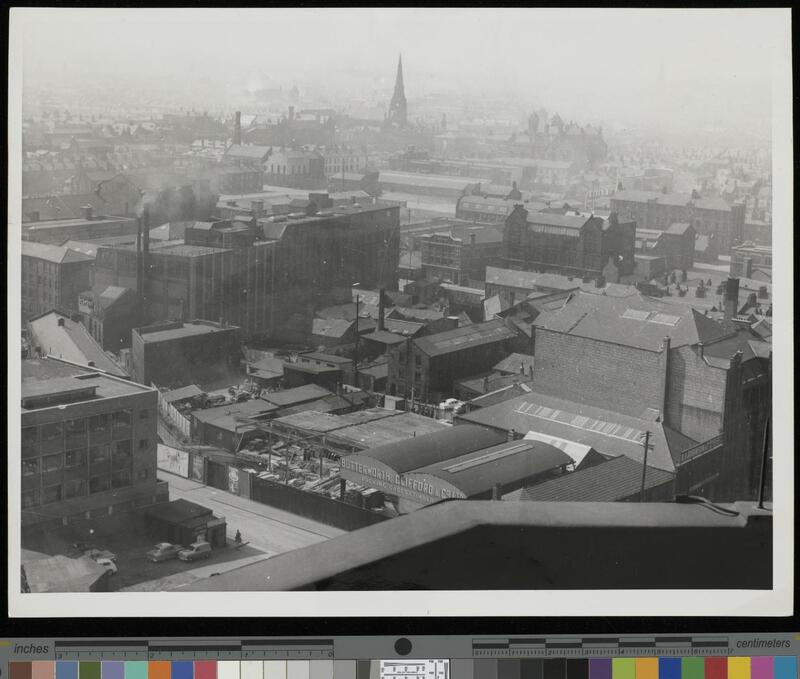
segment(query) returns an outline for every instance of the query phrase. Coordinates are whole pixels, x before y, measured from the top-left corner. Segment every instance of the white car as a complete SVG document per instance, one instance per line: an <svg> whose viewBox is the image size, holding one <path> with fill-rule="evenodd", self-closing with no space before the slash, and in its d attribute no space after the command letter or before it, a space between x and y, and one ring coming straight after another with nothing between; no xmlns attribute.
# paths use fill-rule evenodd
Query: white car
<svg viewBox="0 0 800 679"><path fill-rule="evenodd" d="M117 573L118 569L114 561L108 558L101 557L94 559L97 564L106 568L112 575Z"/></svg>

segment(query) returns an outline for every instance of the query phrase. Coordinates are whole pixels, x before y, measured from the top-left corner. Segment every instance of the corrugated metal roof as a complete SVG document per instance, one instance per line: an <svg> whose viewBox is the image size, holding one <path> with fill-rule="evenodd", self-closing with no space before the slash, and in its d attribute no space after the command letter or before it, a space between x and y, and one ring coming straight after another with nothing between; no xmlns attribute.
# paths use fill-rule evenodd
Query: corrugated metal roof
<svg viewBox="0 0 800 679"><path fill-rule="evenodd" d="M502 442L495 446L474 451L461 456L441 461L413 471L406 475L409 480L426 476L433 476L448 482L463 492L467 498L490 491L497 484L504 485L522 481L531 477L548 472L571 463L573 459L557 448L541 441L523 441Z"/></svg>
<svg viewBox="0 0 800 679"><path fill-rule="evenodd" d="M651 465L669 471L673 471L682 451L696 443L684 435L669 436L663 423L649 419L642 419L573 402L532 391L528 394L488 407L457 416L458 421L492 427L506 431L526 432L531 431L590 446L602 454L615 455L623 454L637 460L643 459L642 432L650 430L653 447L647 458Z"/></svg>
<svg viewBox="0 0 800 679"><path fill-rule="evenodd" d="M444 460L449 460L468 453L498 445L506 440L505 436L488 428L474 425L463 425L456 427L449 427L433 432L372 448L357 454L361 459L365 457L383 463L399 474L431 465Z"/></svg>
<svg viewBox="0 0 800 679"><path fill-rule="evenodd" d="M624 456L620 456L527 488L521 493L519 500L528 501L606 502L614 502L623 500L639 494L641 488L643 464ZM645 489L650 489L673 482L675 474L648 465L645 480Z"/></svg>
<svg viewBox="0 0 800 679"><path fill-rule="evenodd" d="M469 325L440 333L419 338L415 340L416 346L422 351L430 356L434 356L454 352L487 344L509 340L516 337L516 333L505 325L501 318L485 322Z"/></svg>

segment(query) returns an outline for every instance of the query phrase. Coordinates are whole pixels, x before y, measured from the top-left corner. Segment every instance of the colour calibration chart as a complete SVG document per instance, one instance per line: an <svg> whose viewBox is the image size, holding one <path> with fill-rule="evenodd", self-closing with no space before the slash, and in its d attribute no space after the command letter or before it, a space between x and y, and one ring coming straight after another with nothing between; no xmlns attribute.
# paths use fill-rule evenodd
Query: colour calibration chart
<svg viewBox="0 0 800 679"><path fill-rule="evenodd" d="M59 639L0 640L0 669L10 679L797 679L800 635L762 634L717 636L547 637L367 637L260 639Z"/></svg>

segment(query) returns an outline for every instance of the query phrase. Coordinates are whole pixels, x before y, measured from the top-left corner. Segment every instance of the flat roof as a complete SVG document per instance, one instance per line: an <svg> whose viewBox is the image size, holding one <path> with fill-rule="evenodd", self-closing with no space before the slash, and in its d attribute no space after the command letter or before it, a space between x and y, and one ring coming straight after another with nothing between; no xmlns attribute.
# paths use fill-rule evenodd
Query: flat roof
<svg viewBox="0 0 800 679"><path fill-rule="evenodd" d="M23 231L36 231L41 229L62 228L66 228L83 225L104 224L118 222L131 222L134 218L107 216L99 216L88 220L84 218L72 218L48 220L43 220L32 222L23 222Z"/></svg>
<svg viewBox="0 0 800 679"><path fill-rule="evenodd" d="M191 323L184 323L182 327L148 331L146 327L137 330L145 343L153 343L176 340L183 338L216 333L235 332L239 332L239 327L231 325L224 327L202 323L195 324Z"/></svg>
<svg viewBox="0 0 800 679"><path fill-rule="evenodd" d="M439 590L445 577L454 589L502 589L619 588L619 568L625 568L623 580L634 576L636 588L653 588L667 581L672 588L703 576L705 583L718 582L730 554L708 554L712 562L692 560L682 562L680 571L666 567L665 574L641 569L641 547L657 550L658 560L668 558L660 553L675 549L677 542L703 533L716 545L732 540L739 549L756 544L771 528L771 510L757 510L752 503L727 504L732 512L716 511L704 504L649 503L495 502L462 500L443 502L413 513L355 531L181 587L181 591L223 591L397 589L404 586ZM618 545L632 547L625 553L607 550L597 554L608 567L596 572L589 560L564 573L558 567L563 563L573 563L580 552L585 558L591 536L601 541L610 534L621 535ZM563 556L542 552L541 543L569 545L569 553ZM489 552L484 564L495 563L504 567L478 572L469 564ZM771 571L768 558L765 567L753 578L768 589ZM726 583L728 588L748 588L736 573ZM762 521L765 533L751 534ZM770 556L768 539L762 554ZM496 546L487 541L488 536L496 536ZM609 564L616 560L616 574ZM675 535L665 546L664 538ZM433 569L431 559L439 559Z"/></svg>
<svg viewBox="0 0 800 679"><path fill-rule="evenodd" d="M364 449L406 440L429 433L441 431L446 425L441 424L432 419L415 413L403 412L394 417L389 417L339 430L330 435L340 442L349 445Z"/></svg>
<svg viewBox="0 0 800 679"><path fill-rule="evenodd" d="M274 419L273 424L281 425L304 430L322 433L354 426L377 420L400 415L401 411L388 410L381 408L373 408L351 413L338 415L309 410L280 417Z"/></svg>
<svg viewBox="0 0 800 679"><path fill-rule="evenodd" d="M50 396L69 395L76 396L82 392L86 394L86 399L72 400L67 405L83 402L150 392L155 392L155 389L113 376L95 372L87 372L67 377L46 377L46 373L39 372L37 377L23 378L21 389L22 400ZM38 407L22 408L23 412L28 412L60 407L58 403ZM54 374L60 374L57 369Z"/></svg>
<svg viewBox="0 0 800 679"><path fill-rule="evenodd" d="M391 171L380 171L379 176L379 183L397 184L401 184L409 186L420 186L458 190L463 190L472 185L480 184L483 180L477 178L407 172Z"/></svg>

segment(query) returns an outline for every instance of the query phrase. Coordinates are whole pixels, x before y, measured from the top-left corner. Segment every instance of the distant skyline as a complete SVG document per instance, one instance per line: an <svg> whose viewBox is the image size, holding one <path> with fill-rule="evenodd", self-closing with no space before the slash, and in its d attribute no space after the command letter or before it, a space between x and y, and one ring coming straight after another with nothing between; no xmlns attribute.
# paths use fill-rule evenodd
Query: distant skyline
<svg viewBox="0 0 800 679"><path fill-rule="evenodd" d="M49 81L80 87L111 78L119 84L181 79L202 105L222 95L216 89L242 93L260 83L324 87L332 98L344 98L356 91L387 91L392 86L398 54L403 53L407 97L410 101L435 93L512 97L524 106L545 107L581 121L615 121L680 130L770 128L771 74L781 36L789 29L780 10L604 9L422 9L388 8L344 9L27 9L22 14L12 10L12 21L23 21L24 78L33 84Z"/></svg>

